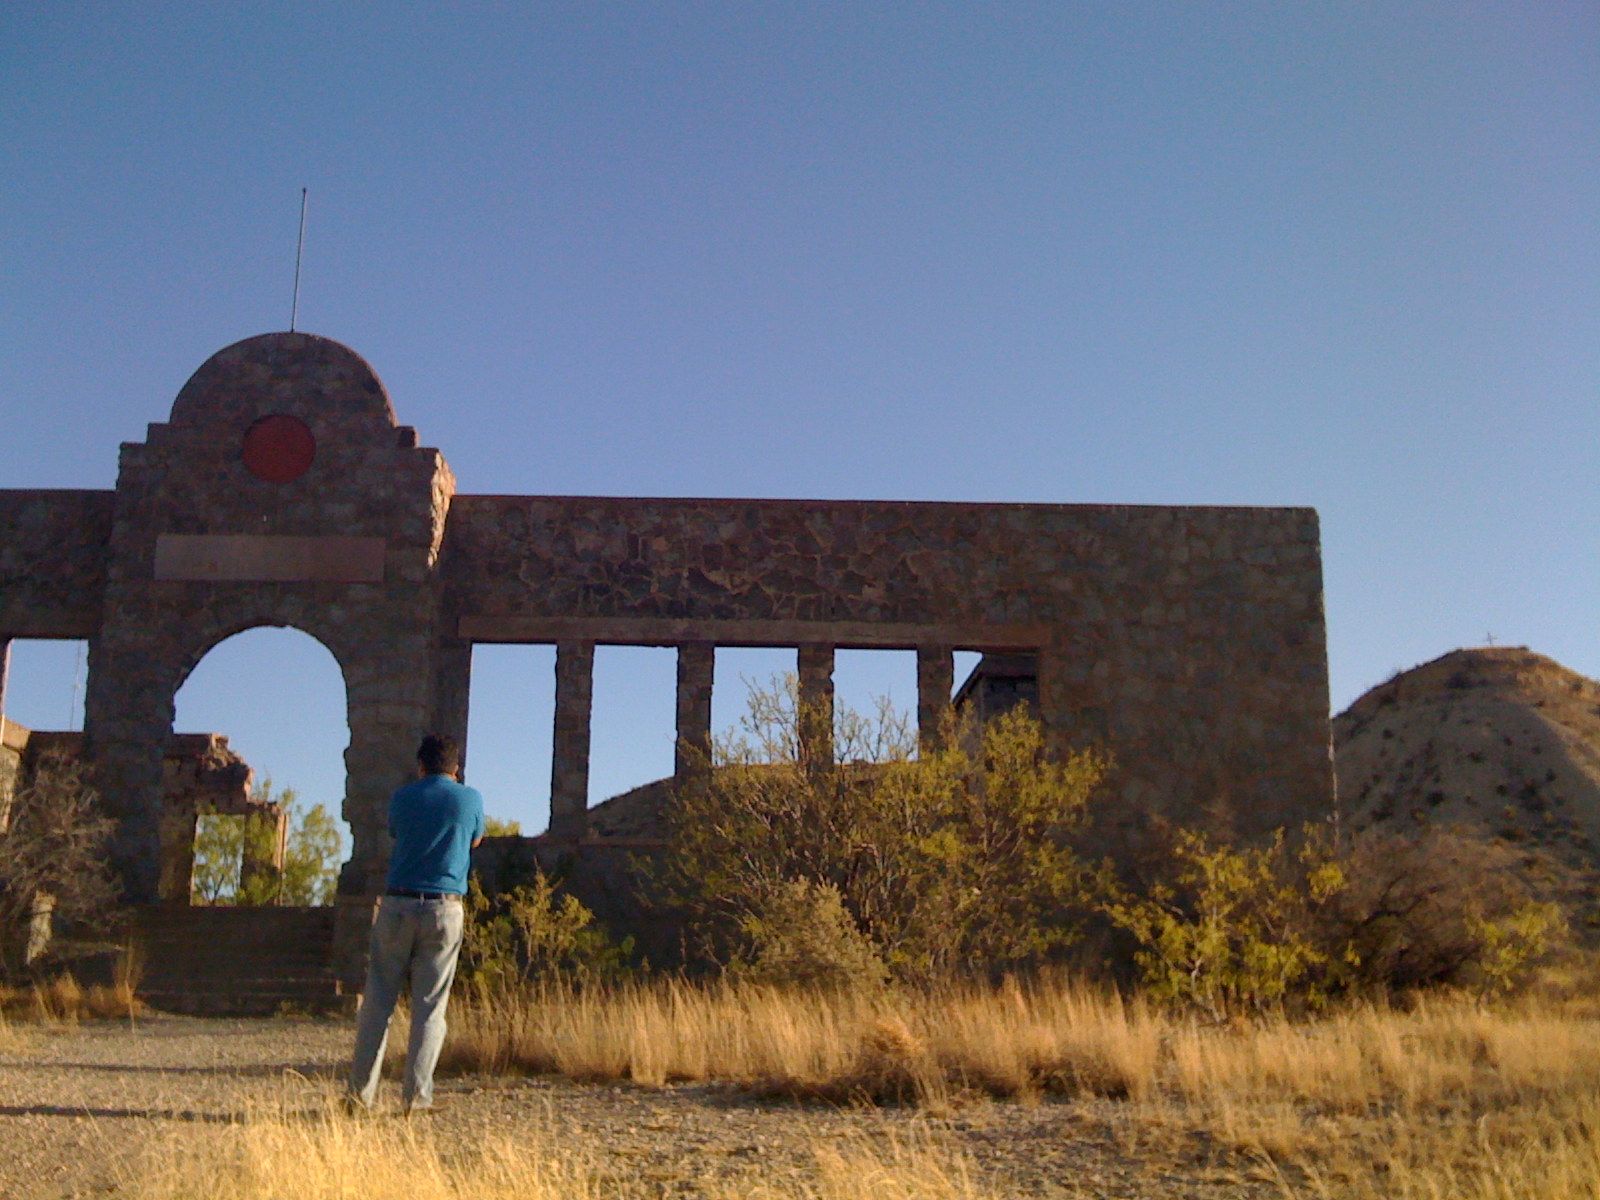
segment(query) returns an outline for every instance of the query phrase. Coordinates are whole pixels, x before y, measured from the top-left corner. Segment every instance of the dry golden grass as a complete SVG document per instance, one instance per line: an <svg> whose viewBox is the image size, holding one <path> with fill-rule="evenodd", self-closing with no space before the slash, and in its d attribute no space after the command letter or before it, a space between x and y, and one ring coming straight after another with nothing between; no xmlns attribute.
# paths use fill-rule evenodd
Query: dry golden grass
<svg viewBox="0 0 1600 1200"><path fill-rule="evenodd" d="M341 1117L330 1103L313 1117L266 1113L222 1129L206 1141L164 1139L126 1169L118 1193L134 1200L349 1200L629 1200L660 1195L653 1181L619 1175L606 1161L602 1147L560 1143L546 1131L522 1131L514 1138L494 1139L467 1153L445 1151L423 1125ZM996 1196L977 1181L968 1160L924 1137L911 1142L863 1138L817 1149L812 1178L779 1182L763 1179L758 1167L735 1179L705 1181L700 1192L711 1200L986 1200Z"/></svg>
<svg viewBox="0 0 1600 1200"><path fill-rule="evenodd" d="M20 1053L29 1047L30 1039L27 1033L17 1028L0 1008L0 1054L13 1053Z"/></svg>
<svg viewBox="0 0 1600 1200"><path fill-rule="evenodd" d="M1186 1195L1184 1179L1198 1176L1195 1146L1210 1143L1211 1165L1243 1179L1271 1179L1284 1200L1600 1200L1600 1021L1588 1007L1544 1000L1491 1008L1460 998L1433 998L1407 1011L1361 1006L1316 1019L1216 1028L1164 1016L1141 1002L1059 980L862 997L677 983L508 995L458 1005L447 1049L454 1069L551 1072L652 1086L671 1080L720 1080L752 1089L835 1099L892 1097L917 1101L937 1113L980 1093L1073 1105L1074 1126L1111 1132L1127 1161L1166 1181L1162 1198ZM603 1143L537 1129L462 1150L444 1148L425 1125L346 1119L335 1110L336 1081L324 1081L307 1116L303 1079L279 1106L197 1137L165 1132L127 1174L122 1193L135 1200L265 1200L269 1197L433 1200L657 1195L659 1188ZM996 1193L954 1143L929 1132L899 1144L881 1133L838 1141L811 1132L797 1113L791 1135L811 1152L813 1168L803 1180L747 1175L696 1181L711 1200L982 1199ZM26 1029L0 1019L0 1046ZM685 1171L699 1171L694 1150L685 1150Z"/></svg>
<svg viewBox="0 0 1600 1200"><path fill-rule="evenodd" d="M1266 1165L1286 1197L1323 1198L1384 1195L1418 1200L1600 1197L1600 1024L1589 1007L1541 1001L1491 1008L1464 998L1434 997L1405 1012L1379 1006L1353 1007L1309 1022L1278 1019L1241 1027L1216 1027L1165 1017L1138 1001L1060 980L1026 985L950 988L930 993L859 996L671 983L575 993L561 988L481 999L457 1010L447 1055L452 1070L559 1072L580 1079L633 1081L647 1086L673 1080L713 1080L804 1097L915 1100L938 1111L971 1092L1013 1097L1112 1098L1131 1153L1159 1155L1196 1129Z"/></svg>
<svg viewBox="0 0 1600 1200"><path fill-rule="evenodd" d="M82 986L69 975L63 975L49 981L18 988L0 986L0 1016L15 1021L29 1021L47 1024L71 1024L84 1019L125 1018L142 1014L146 1009L137 998L132 983L125 980L109 985Z"/></svg>
<svg viewBox="0 0 1600 1200"><path fill-rule="evenodd" d="M920 995L831 993L731 985L700 986L676 981L577 991L562 987L477 997L454 1010L441 1070L558 1073L580 1080L627 1080L646 1085L688 1080L718 1080L802 1097L936 1100L953 1090L976 1090L1003 1096L1092 1093L1119 1096L1141 1096L1155 1078L1164 1026L1147 1007L1108 994L1061 983L1001 988L955 987Z"/></svg>

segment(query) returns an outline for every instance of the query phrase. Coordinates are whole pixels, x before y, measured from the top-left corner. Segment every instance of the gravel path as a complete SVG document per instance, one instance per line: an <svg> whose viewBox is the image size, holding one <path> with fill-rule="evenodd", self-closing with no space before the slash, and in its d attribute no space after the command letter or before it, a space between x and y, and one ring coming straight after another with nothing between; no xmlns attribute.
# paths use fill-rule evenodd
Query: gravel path
<svg viewBox="0 0 1600 1200"><path fill-rule="evenodd" d="M809 1172L812 1146L837 1137L931 1131L972 1155L986 1179L1015 1197L1228 1198L1276 1195L1252 1164L1191 1133L1140 1139L1129 1137L1126 1110L1113 1103L1029 1105L975 1101L937 1119L902 1109L864 1110L760 1102L718 1087L686 1086L652 1089L571 1083L565 1080L456 1077L437 1081L438 1111L428 1119L439 1138L475 1145L486 1137L546 1129L597 1148L616 1177L648 1181L660 1197L688 1200L701 1194L700 1182L758 1171L766 1178ZM152 1137L197 1138L259 1106L320 1106L334 1086L354 1036L350 1022L296 1019L229 1021L160 1016L129 1023L92 1023L70 1030L15 1029L18 1043L0 1050L0 1199L55 1200L62 1197L125 1196L127 1166Z"/></svg>

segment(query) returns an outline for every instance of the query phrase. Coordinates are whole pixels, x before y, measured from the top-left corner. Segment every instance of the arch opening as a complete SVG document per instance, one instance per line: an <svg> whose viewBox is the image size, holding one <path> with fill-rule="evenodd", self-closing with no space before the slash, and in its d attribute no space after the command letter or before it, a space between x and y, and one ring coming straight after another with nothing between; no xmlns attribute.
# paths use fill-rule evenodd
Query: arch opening
<svg viewBox="0 0 1600 1200"><path fill-rule="evenodd" d="M345 752L350 742L348 694L341 665L321 641L295 627L257 626L229 636L208 649L185 677L174 699L176 732L165 765L161 881L164 900L210 904L325 905L333 902L339 867L350 856L351 834L342 812L346 790Z"/></svg>

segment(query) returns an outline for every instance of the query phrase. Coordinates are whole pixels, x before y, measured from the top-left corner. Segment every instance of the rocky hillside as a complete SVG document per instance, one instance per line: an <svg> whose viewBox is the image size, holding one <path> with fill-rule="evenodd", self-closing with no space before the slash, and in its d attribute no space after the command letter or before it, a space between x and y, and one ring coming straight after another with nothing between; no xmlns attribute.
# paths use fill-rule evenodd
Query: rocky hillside
<svg viewBox="0 0 1600 1200"><path fill-rule="evenodd" d="M1529 849L1528 865L1544 877L1547 892L1566 903L1592 936L1600 927L1600 684L1524 648L1461 649L1400 674L1365 694L1333 722L1341 814L1356 830L1380 824L1398 832L1446 821L1486 838ZM1541 869L1536 852L1543 852L1558 868L1554 873Z"/></svg>

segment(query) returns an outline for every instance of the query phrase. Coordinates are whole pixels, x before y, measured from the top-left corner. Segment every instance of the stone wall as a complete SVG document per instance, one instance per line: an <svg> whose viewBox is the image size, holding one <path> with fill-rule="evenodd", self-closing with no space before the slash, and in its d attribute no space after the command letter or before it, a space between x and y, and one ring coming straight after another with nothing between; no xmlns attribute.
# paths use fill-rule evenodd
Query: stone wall
<svg viewBox="0 0 1600 1200"><path fill-rule="evenodd" d="M351 734L343 810L355 844L341 877L340 965L347 982L358 980L365 932L388 852L383 819L389 792L409 774L417 740L430 728L465 740L471 649L476 642L545 642L558 646L551 846L571 856L603 892L614 850L589 835L586 805L592 653L597 644L667 645L679 648L678 737L705 745L716 646L796 647L806 697L827 703L837 648L916 649L920 716L930 720L948 700L954 649L1035 656L1040 714L1058 744L1096 743L1115 753L1117 811L1161 810L1184 819L1228 809L1246 832L1322 814L1332 802L1318 518L1311 509L655 499L459 495L445 459L398 422L381 381L357 354L322 337L272 333L225 348L201 366L143 442L123 445L115 492L0 492L0 635L90 639L86 721L102 794L120 820L115 859L132 900L154 901L159 890L162 752L178 687L211 646L254 625L291 625L324 642L344 672Z"/></svg>
<svg viewBox="0 0 1600 1200"><path fill-rule="evenodd" d="M1107 745L1118 757L1116 785L1125 801L1182 816L1228 807L1248 832L1321 814L1331 804L1325 647L1318 524L1312 509L1282 509L493 497L463 494L452 507L445 545L445 612L463 640L969 649L1038 654L1042 717L1064 741Z"/></svg>
<svg viewBox="0 0 1600 1200"><path fill-rule="evenodd" d="M168 423L151 426L145 443L123 445L102 622L91 655L86 717L108 800L125 818L116 858L133 896L153 899L157 886L152 804L159 793L159 758L151 750L171 727L173 695L206 651L230 635L260 625L290 625L319 639L339 662L346 683L351 734L344 813L355 845L341 888L358 896L380 884L387 850L382 811L390 791L407 776L417 741L431 721L437 598L434 567L453 481L439 451L417 447L414 431L396 425L386 393L368 366L349 350L325 339L296 334L250 339L213 356L180 391ZM256 422L272 416L297 419L314 437L314 460L299 477L275 482L249 470L241 448Z"/></svg>
<svg viewBox="0 0 1600 1200"><path fill-rule="evenodd" d="M0 490L0 637L86 638L98 631L109 562L108 553L115 497L111 491Z"/></svg>
<svg viewBox="0 0 1600 1200"><path fill-rule="evenodd" d="M13 722L6 722L0 732L0 835L8 828L11 803L21 779L23 755L25 751L29 731Z"/></svg>

